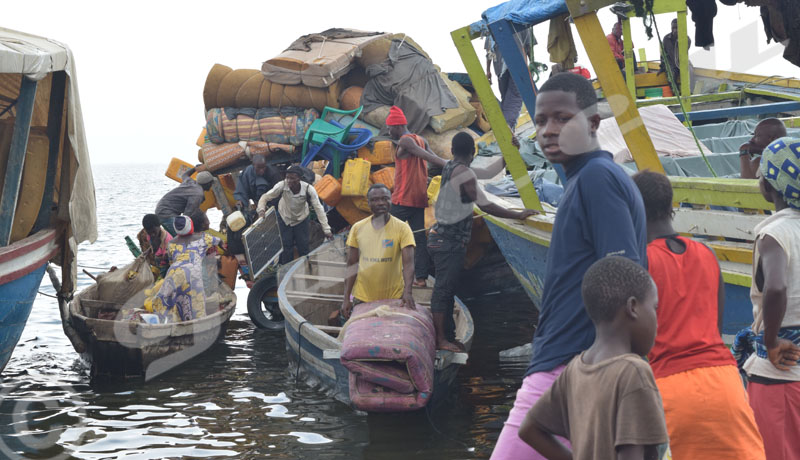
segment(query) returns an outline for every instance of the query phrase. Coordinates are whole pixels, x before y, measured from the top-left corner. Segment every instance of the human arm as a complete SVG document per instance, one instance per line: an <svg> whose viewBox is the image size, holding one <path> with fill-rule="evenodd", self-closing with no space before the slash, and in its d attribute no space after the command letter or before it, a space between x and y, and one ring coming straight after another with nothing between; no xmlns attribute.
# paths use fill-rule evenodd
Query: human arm
<svg viewBox="0 0 800 460"><path fill-rule="evenodd" d="M764 343L767 348L769 361L779 370L789 370L790 366L795 366L800 358L800 348L788 340L777 337L786 310L788 281L787 276L788 259L786 253L776 239L769 235L766 235L757 241L758 251L760 257L757 269L763 276L762 303L761 307L763 315L764 329Z"/></svg>
<svg viewBox="0 0 800 460"><path fill-rule="evenodd" d="M487 52L486 61L486 76L489 84L491 85L492 83L492 73L491 69L492 63L492 59L491 55Z"/></svg>
<svg viewBox="0 0 800 460"><path fill-rule="evenodd" d="M504 157L501 155L496 157L496 159L484 167L470 166L470 168L474 173L477 179L492 179L505 169L506 164L505 163ZM516 146L519 148L519 145Z"/></svg>
<svg viewBox="0 0 800 460"><path fill-rule="evenodd" d="M244 208L249 205L251 197L248 191L251 187L252 183L252 166L250 166L244 170L237 181L234 193L234 199L239 203L241 203L241 207Z"/></svg>
<svg viewBox="0 0 800 460"><path fill-rule="evenodd" d="M646 239L646 229L644 223L644 209L636 197L639 191L625 186L626 177L621 177L615 169L620 167L615 165L606 165L601 163L590 173L580 175L579 189L584 212L583 225L587 233L586 237L593 244L595 255L598 259L611 255L616 255L626 257L646 267L647 259L645 251ZM635 225L638 220L639 226Z"/></svg>
<svg viewBox="0 0 800 460"><path fill-rule="evenodd" d="M439 157L434 153L428 150L422 148L409 136L405 136L400 138L397 143L398 147L397 152L397 157L400 158L409 155L417 156L430 163L442 167L446 164L446 160Z"/></svg>
<svg viewBox="0 0 800 460"><path fill-rule="evenodd" d="M526 443L537 451L541 455L550 460L569 460L573 459L572 452L552 435L543 428L531 417L529 411L520 427L518 436Z"/></svg>
<svg viewBox="0 0 800 460"><path fill-rule="evenodd" d="M265 216L267 203L273 200L279 196L283 190L284 186L284 181L280 181L268 192L262 195L258 201L257 210L259 217Z"/></svg>
<svg viewBox="0 0 800 460"><path fill-rule="evenodd" d="M341 308L342 315L345 319L349 318L352 310L351 294L357 277L360 252L358 247L348 246L344 287L344 296Z"/></svg>
<svg viewBox="0 0 800 460"><path fill-rule="evenodd" d="M186 197L186 203L183 211L183 215L190 216L198 210L201 204L205 198L205 193L200 186L194 185L200 190L199 192L193 191L191 195Z"/></svg>
<svg viewBox="0 0 800 460"><path fill-rule="evenodd" d="M308 187L307 192L309 195L311 204L314 210L318 220L321 226L322 226L323 232L326 238L331 239L332 235L331 229L329 225L325 211L322 205L319 197L314 187L309 184Z"/></svg>
<svg viewBox="0 0 800 460"><path fill-rule="evenodd" d="M739 158L740 166L740 177L743 179L757 179L757 172L760 166L761 156L753 156L748 152L740 152Z"/></svg>
<svg viewBox="0 0 800 460"><path fill-rule="evenodd" d="M478 185L476 176L471 168L463 167L458 167L453 173L452 181L457 181L453 184L460 187L461 192L478 206L482 211L495 216L503 218L524 219L531 215L537 214L537 211L528 209L522 210L512 210L504 208L489 200Z"/></svg>
<svg viewBox="0 0 800 460"><path fill-rule="evenodd" d="M412 288L414 279L414 245L408 245L403 247L401 252L403 267L403 272L404 288L402 298L403 303L402 306L414 310L416 309L415 302L412 292Z"/></svg>

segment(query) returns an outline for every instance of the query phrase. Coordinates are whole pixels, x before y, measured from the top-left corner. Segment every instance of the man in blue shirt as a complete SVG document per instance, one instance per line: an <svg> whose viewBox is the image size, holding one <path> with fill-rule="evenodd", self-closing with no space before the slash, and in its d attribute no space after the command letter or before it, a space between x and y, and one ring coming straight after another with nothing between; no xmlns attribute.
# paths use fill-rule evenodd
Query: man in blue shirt
<svg viewBox="0 0 800 460"><path fill-rule="evenodd" d="M596 135L600 120L597 110L597 98L592 85L582 76L570 73L561 73L550 78L541 88L537 97L534 121L537 131L537 141L549 162L563 165L567 178L566 188L558 208L547 258L544 288L538 324L533 340L533 357L511 411L492 454L492 459L540 459L544 458L521 440L517 432L528 410L551 385L572 358L589 348L596 333L581 299L581 282L586 271L595 261L610 255L625 256L646 267L646 223L644 207L640 194L630 177L614 162L611 153L601 150Z"/></svg>
<svg viewBox="0 0 800 460"><path fill-rule="evenodd" d="M260 155L253 155L251 162L252 164L245 169L240 176L234 192L234 197L238 206L244 211L251 207L251 201L256 204L261 196L269 191L278 182L282 180L280 173L274 166L267 165L264 156Z"/></svg>

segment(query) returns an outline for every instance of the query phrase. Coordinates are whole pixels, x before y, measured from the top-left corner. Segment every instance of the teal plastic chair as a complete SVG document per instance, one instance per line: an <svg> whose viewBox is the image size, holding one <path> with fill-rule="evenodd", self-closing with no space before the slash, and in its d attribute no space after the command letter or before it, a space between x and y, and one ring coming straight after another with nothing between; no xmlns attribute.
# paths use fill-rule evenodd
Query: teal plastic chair
<svg viewBox="0 0 800 460"><path fill-rule="evenodd" d="M352 127L362 110L363 106L348 111L331 108L326 106L318 119L314 121L305 134L301 159L304 160L309 149L313 145L322 145L329 137L341 144L345 144L350 133ZM334 124L326 120L328 114L343 115L349 115L353 118L346 124Z"/></svg>

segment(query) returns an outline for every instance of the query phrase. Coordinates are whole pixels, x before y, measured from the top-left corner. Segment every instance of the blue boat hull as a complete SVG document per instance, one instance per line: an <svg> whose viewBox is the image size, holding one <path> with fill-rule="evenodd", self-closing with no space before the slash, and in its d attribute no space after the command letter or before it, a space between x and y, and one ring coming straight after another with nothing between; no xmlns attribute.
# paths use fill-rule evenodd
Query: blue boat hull
<svg viewBox="0 0 800 460"><path fill-rule="evenodd" d="M44 275L46 263L26 275L0 286L0 373L5 368L19 340L31 312L33 303Z"/></svg>
<svg viewBox="0 0 800 460"><path fill-rule="evenodd" d="M500 225L491 219L486 218L486 222L493 237L515 275L522 285L526 293L537 307L541 306L542 293L545 277L545 268L548 246L528 239ZM750 325L753 321L752 306L749 287L733 284L725 283L725 310L723 316L723 334L735 334L741 329Z"/></svg>

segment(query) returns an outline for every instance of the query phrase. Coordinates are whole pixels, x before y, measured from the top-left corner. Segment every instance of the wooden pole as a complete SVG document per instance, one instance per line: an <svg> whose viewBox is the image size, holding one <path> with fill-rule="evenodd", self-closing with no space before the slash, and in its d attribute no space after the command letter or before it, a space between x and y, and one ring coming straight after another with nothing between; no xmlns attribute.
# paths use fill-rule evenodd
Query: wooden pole
<svg viewBox="0 0 800 460"><path fill-rule="evenodd" d="M7 246L10 242L12 229L23 171L35 98L37 86L37 82L22 76L17 107L17 114L12 134L2 193L0 200L0 214L2 218L0 222L0 247Z"/></svg>
<svg viewBox="0 0 800 460"><path fill-rule="evenodd" d="M633 156L639 170L649 169L654 172L665 173L648 133L642 121L635 103L623 79L595 12L574 18L574 22L582 40L593 67L596 72L606 98L614 114L627 145Z"/></svg>
<svg viewBox="0 0 800 460"><path fill-rule="evenodd" d="M472 45L468 26L451 32L451 36L482 105L502 152L507 168L510 172L519 191L523 203L526 208L543 211L541 203L531 180L527 172L527 168L519 153L518 149L512 144L512 134L504 118L498 102L492 90L480 61Z"/></svg>
<svg viewBox="0 0 800 460"><path fill-rule="evenodd" d="M41 205L33 230L35 232L50 226L53 211L54 189L58 163L58 155L60 150L63 125L63 117L66 85L66 71L53 72L52 76L47 127L47 132L49 143L49 149L45 187Z"/></svg>
<svg viewBox="0 0 800 460"><path fill-rule="evenodd" d="M622 22L623 34L624 53L625 63L626 83L632 98L636 100L636 87L633 48L630 19L626 17Z"/></svg>
<svg viewBox="0 0 800 460"><path fill-rule="evenodd" d="M686 98L691 96L688 51L687 20L687 14L685 10L677 12L678 32L678 50L680 73L680 82L675 82L680 84L680 93L682 105L688 113L691 109L691 103Z"/></svg>

